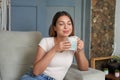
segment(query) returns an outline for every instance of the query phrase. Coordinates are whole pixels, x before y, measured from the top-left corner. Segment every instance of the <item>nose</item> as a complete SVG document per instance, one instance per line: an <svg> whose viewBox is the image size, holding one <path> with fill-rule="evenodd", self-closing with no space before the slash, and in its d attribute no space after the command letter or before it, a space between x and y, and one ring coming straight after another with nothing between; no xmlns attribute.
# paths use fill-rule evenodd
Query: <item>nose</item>
<svg viewBox="0 0 120 80"><path fill-rule="evenodd" d="M64 28L66 29L67 28L67 24L64 24Z"/></svg>

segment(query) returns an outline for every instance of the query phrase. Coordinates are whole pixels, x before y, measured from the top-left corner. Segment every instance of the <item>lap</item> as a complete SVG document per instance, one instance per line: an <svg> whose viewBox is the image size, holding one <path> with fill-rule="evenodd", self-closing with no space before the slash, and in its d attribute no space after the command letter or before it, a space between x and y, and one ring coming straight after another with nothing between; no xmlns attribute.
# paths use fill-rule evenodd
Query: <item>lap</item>
<svg viewBox="0 0 120 80"><path fill-rule="evenodd" d="M46 75L42 74L41 74L37 76L36 76L32 73L32 69L30 69L26 74L22 76L20 80L56 80Z"/></svg>

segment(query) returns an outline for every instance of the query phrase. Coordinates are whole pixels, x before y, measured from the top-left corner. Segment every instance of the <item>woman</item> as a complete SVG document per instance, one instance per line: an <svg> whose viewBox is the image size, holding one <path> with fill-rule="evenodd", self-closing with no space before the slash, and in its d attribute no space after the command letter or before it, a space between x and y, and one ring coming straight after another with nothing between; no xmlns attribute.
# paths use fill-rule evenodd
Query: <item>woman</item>
<svg viewBox="0 0 120 80"><path fill-rule="evenodd" d="M71 44L67 39L68 37L73 36L74 36L74 28L73 21L70 15L65 11L58 11L53 18L52 24L51 24L49 32L50 37L44 38L40 41L36 57L35 58L34 64L32 72L30 72L24 75L21 79L22 80L63 80L68 70L72 63L73 57L75 55L79 70L88 70L88 62L86 58L83 50L84 46L84 45L83 41L78 38L77 41L77 50L75 51L69 50L71 46Z"/></svg>

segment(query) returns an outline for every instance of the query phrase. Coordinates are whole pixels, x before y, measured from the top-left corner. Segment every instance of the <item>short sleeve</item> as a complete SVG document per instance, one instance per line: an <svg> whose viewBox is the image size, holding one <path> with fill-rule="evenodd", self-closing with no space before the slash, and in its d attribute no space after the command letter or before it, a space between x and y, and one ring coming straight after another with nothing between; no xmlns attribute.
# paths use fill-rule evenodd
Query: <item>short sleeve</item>
<svg viewBox="0 0 120 80"><path fill-rule="evenodd" d="M47 53L47 42L46 38L43 38L38 45L42 48L43 48L43 51L44 49Z"/></svg>

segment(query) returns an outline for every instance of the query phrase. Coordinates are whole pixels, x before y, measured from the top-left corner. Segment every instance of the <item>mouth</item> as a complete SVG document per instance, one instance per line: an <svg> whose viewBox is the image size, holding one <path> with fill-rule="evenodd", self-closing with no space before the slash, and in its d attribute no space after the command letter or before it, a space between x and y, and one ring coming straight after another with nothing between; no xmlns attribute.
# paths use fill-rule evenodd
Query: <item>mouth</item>
<svg viewBox="0 0 120 80"><path fill-rule="evenodd" d="M69 30L65 30L64 32L63 30L63 33L69 35L70 33L70 31Z"/></svg>
<svg viewBox="0 0 120 80"><path fill-rule="evenodd" d="M63 31L63 33L68 34L70 32L68 30L66 31L67 30Z"/></svg>

